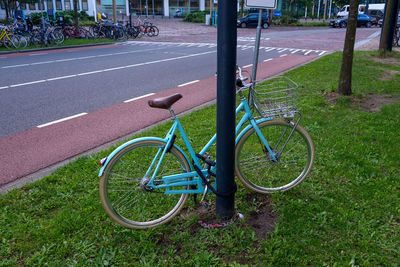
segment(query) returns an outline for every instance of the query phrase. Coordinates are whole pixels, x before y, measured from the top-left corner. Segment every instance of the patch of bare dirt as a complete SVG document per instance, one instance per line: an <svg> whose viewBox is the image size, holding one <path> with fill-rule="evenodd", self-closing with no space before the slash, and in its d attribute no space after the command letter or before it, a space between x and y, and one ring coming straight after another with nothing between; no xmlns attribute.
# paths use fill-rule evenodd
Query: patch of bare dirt
<svg viewBox="0 0 400 267"><path fill-rule="evenodd" d="M262 194L252 194L247 196L247 201L256 206L256 211L252 212L247 220L246 220L249 225L254 231L256 235L259 239L263 239L268 232L272 232L274 230L276 222L278 217L276 213L274 213L271 205L271 201L270 197Z"/></svg>
<svg viewBox="0 0 400 267"><path fill-rule="evenodd" d="M254 210L244 218L244 222L253 229L257 237L262 240L268 232L273 232L277 219L277 214L273 212L270 196L266 195L253 193L246 196L246 199L245 199ZM181 213L182 218L189 218L195 214L197 215L198 220L207 225L211 226L211 227L223 224L229 225L231 223L241 219L236 217L231 220L223 221L216 216L215 207L211 207L211 209L207 211L204 207L200 206L195 209L190 211L184 209ZM191 227L191 233L193 234L198 231L198 229L202 227L199 223L198 225Z"/></svg>
<svg viewBox="0 0 400 267"><path fill-rule="evenodd" d="M382 107L386 105L392 104L398 101L400 101L400 97L386 96L384 96L376 94L369 94L365 97L361 98L351 97L350 100L353 105L354 108L365 111L372 112L380 112ZM325 99L332 105L336 104L337 101L340 96L338 92L332 92L326 95L325 94Z"/></svg>
<svg viewBox="0 0 400 267"><path fill-rule="evenodd" d="M394 70L389 70L385 69L383 73L383 76L378 80L389 81L387 80L392 80L393 78L396 74L400 74L400 71Z"/></svg>
<svg viewBox="0 0 400 267"><path fill-rule="evenodd" d="M396 66L400 66L400 59L398 57L394 56L386 56L382 57L377 55L378 56L372 56L367 58L367 59L377 63L387 64Z"/></svg>

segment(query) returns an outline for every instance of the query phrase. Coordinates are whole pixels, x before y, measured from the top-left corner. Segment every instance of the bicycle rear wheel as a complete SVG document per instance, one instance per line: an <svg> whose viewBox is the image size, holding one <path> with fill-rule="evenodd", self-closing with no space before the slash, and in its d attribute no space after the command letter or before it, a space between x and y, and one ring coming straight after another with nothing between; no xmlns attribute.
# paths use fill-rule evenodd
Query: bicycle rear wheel
<svg viewBox="0 0 400 267"><path fill-rule="evenodd" d="M119 151L110 161L107 165L100 180L100 195L103 206L106 211L111 218L118 223L126 227L140 229L153 227L168 222L181 210L188 197L188 194L165 194L165 189L150 189L143 185L144 177L157 153L165 147L166 143L156 140L146 140L133 143ZM176 148L172 147L170 152L166 153L158 172L154 183L162 184L161 177L170 174L177 174L189 171L190 166L184 155ZM155 165L149 175L153 174Z"/></svg>
<svg viewBox="0 0 400 267"><path fill-rule="evenodd" d="M6 48L10 49L11 48L19 48L20 44L19 39L14 35L9 33L3 37L3 42Z"/></svg>
<svg viewBox="0 0 400 267"><path fill-rule="evenodd" d="M237 144L235 152L235 172L238 177L245 186L254 191L261 193L270 193L288 190L296 186L307 176L311 169L315 155L315 149L310 135L298 124L289 140L288 138L294 126L293 124L282 119L274 119L257 124L272 150L277 157L277 162L273 161L269 153L260 140L254 129L250 128L240 139ZM281 154L277 155L287 140L288 140Z"/></svg>

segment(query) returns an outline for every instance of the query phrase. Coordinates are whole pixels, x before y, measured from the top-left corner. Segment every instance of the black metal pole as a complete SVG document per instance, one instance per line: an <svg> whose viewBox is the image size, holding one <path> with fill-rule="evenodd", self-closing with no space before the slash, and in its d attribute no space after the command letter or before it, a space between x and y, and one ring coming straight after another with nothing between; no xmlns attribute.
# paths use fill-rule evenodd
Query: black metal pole
<svg viewBox="0 0 400 267"><path fill-rule="evenodd" d="M233 193L228 196L216 196L216 213L222 220L227 220L233 217L234 213L234 194L236 186L234 180L234 160L235 138L235 86L236 70L237 20L237 0L218 0L218 24L217 28L218 32L217 39L217 131L217 191L224 194Z"/></svg>

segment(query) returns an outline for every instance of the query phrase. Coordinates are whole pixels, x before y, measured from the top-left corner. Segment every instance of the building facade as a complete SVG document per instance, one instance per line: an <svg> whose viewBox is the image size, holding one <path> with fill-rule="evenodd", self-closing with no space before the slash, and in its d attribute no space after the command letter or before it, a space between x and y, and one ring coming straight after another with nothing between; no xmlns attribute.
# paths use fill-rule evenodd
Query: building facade
<svg viewBox="0 0 400 267"><path fill-rule="evenodd" d="M207 0L129 0L116 0L117 14L128 15L131 13L135 15L146 15L169 16L175 16L178 14L186 14L190 12L209 9L211 1ZM13 9L17 8L23 10L25 14L49 10L60 11L69 10L73 9L73 0L42 0L37 3L29 4L19 4L17 1L12 8ZM93 16L97 13L107 13L108 15L112 15L112 0L78 0L78 5L79 11L86 11L89 16ZM0 18L4 19L6 16L5 6L3 1L0 1Z"/></svg>

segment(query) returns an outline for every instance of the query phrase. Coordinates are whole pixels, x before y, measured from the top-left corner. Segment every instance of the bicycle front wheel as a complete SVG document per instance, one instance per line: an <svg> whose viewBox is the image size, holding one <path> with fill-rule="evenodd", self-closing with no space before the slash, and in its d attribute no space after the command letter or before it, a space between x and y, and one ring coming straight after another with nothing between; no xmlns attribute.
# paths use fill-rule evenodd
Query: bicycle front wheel
<svg viewBox="0 0 400 267"><path fill-rule="evenodd" d="M274 119L257 124L261 132L266 139L277 160L275 162L268 151L262 143L254 129L250 128L240 139L237 144L235 152L235 172L238 177L245 186L254 191L261 193L271 193L288 190L299 184L310 172L315 156L315 149L310 135L299 124L291 134L294 124L282 119Z"/></svg>
<svg viewBox="0 0 400 267"><path fill-rule="evenodd" d="M125 227L139 229L154 227L165 223L171 220L182 208L188 197L188 194L165 194L165 189L153 189L146 186L146 179L145 175L155 158L158 157L155 162L158 162L161 152L167 143L156 140L146 140L133 143L119 151L110 161L107 165L100 180L100 195L103 206L110 217L115 221ZM161 177L166 175L177 174L190 171L190 166L184 155L176 148L172 147L170 152L166 153L154 180L154 184L163 184ZM155 163L150 172L149 176L154 175ZM183 185L180 189L186 189Z"/></svg>

